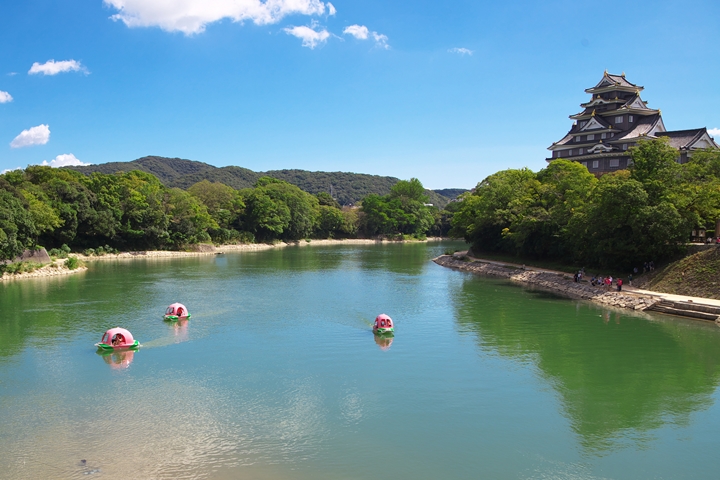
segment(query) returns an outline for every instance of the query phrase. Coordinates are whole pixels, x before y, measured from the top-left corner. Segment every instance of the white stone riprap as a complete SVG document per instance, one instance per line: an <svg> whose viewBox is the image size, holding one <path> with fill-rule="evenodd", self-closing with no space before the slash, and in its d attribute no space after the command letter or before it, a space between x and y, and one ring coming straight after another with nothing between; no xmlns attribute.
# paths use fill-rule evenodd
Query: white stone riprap
<svg viewBox="0 0 720 480"><path fill-rule="evenodd" d="M604 305L628 309L643 310L661 300L653 296L624 292L619 292L602 287L596 287L582 283L576 283L569 274L537 270L530 270L494 263L485 262L461 255L450 256L445 254L432 260L439 265L481 275L505 278L514 281L543 288L560 295L587 300Z"/></svg>
<svg viewBox="0 0 720 480"><path fill-rule="evenodd" d="M88 267L79 267L73 270L71 270L64 266L64 260L58 260L52 264L47 265L37 269L32 272L18 273L14 274L4 273L0 279L2 281L14 280L19 279L35 278L50 277L62 275L66 275L78 273L86 271Z"/></svg>

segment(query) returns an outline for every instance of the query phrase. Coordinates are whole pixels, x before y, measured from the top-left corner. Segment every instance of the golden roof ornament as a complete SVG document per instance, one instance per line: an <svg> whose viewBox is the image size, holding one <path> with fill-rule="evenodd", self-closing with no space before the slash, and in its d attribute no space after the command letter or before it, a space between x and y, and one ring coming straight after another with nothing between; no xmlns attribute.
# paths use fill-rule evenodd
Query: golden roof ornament
<svg viewBox="0 0 720 480"><path fill-rule="evenodd" d="M625 77L625 72L623 71L621 75L624 79Z"/></svg>

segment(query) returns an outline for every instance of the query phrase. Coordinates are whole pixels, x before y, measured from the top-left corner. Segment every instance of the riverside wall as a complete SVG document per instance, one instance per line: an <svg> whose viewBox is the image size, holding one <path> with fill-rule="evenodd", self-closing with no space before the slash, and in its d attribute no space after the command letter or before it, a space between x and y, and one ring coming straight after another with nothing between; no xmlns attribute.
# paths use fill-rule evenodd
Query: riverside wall
<svg viewBox="0 0 720 480"><path fill-rule="evenodd" d="M531 285L543 288L563 296L591 301L604 305L635 310L644 310L661 300L652 296L627 292L620 292L602 287L595 287L588 284L574 282L572 276L568 274L543 270L527 269L504 265L497 262L488 262L457 254L452 256L445 255L438 257L433 260L438 265L476 274L494 277L505 278L515 282Z"/></svg>

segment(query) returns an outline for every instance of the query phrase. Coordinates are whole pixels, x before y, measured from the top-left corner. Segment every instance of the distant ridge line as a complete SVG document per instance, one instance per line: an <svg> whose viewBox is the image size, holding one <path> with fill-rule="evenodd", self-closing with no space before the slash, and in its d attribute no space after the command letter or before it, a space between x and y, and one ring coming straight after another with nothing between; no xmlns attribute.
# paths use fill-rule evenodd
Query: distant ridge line
<svg viewBox="0 0 720 480"><path fill-rule="evenodd" d="M155 156L148 156L127 162L113 162L95 165L63 167L89 175L96 172L106 174L139 170L155 175L165 186L186 189L198 182L205 180L222 183L237 189L253 187L257 180L264 175L286 181L297 186L303 190L313 194L324 192L330 193L331 186L336 199L342 205L354 204L370 193L386 195L399 179L394 177L345 172L315 172L297 169L274 170L263 172L256 172L249 169L237 166L216 167L209 164L193 160ZM431 203L441 208L466 189L444 189L439 191L426 190Z"/></svg>

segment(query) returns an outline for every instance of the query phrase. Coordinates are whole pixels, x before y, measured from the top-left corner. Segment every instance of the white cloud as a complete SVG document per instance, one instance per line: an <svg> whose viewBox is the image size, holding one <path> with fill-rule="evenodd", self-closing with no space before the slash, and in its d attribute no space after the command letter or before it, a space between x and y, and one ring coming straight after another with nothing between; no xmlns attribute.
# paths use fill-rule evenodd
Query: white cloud
<svg viewBox="0 0 720 480"><path fill-rule="evenodd" d="M2 172L0 172L0 175L2 175L11 171L20 170L22 170L22 167L17 167L15 168L2 170Z"/></svg>
<svg viewBox="0 0 720 480"><path fill-rule="evenodd" d="M23 131L14 138L10 145L13 148L19 148L36 145L44 145L49 141L50 133L49 125L42 124Z"/></svg>
<svg viewBox="0 0 720 480"><path fill-rule="evenodd" d="M327 5L328 10L328 14L329 16L333 16L336 15L337 11L333 4L329 2L325 4Z"/></svg>
<svg viewBox="0 0 720 480"><path fill-rule="evenodd" d="M322 15L327 7L331 15L336 11L335 7L319 0L181 0L104 0L104 3L119 11L110 18L124 22L127 27L158 27L169 32L178 31L189 35L203 32L208 24L227 18L235 22L251 21L259 25L276 23L286 16L294 14L307 15Z"/></svg>
<svg viewBox="0 0 720 480"><path fill-rule="evenodd" d="M448 51L448 52L453 53L457 53L463 56L468 55L472 56L473 55L473 51L469 49L461 47L456 47L449 50Z"/></svg>
<svg viewBox="0 0 720 480"><path fill-rule="evenodd" d="M373 39L376 41L376 46L386 49L389 49L389 45L387 44L388 40L388 36L381 34L376 33L378 32L372 32Z"/></svg>
<svg viewBox="0 0 720 480"><path fill-rule="evenodd" d="M12 101L14 99L13 98L9 93L4 91L0 91L0 103L7 103Z"/></svg>
<svg viewBox="0 0 720 480"><path fill-rule="evenodd" d="M330 35L330 33L326 30L317 31L310 27L304 26L296 26L292 27L283 28L285 32L298 38L302 39L302 46L313 49L318 45L326 42Z"/></svg>
<svg viewBox="0 0 720 480"><path fill-rule="evenodd" d="M343 34L350 35L360 40L366 40L371 37L376 42L376 46L386 49L390 48L387 42L388 42L388 38L386 35L380 34L374 31L369 31L368 27L355 24L347 27L343 30Z"/></svg>
<svg viewBox="0 0 720 480"><path fill-rule="evenodd" d="M71 153L69 154L63 154L57 155L54 159L49 162L44 160L42 164L44 166L58 167L69 166L81 166L92 165L89 163L83 163L78 159Z"/></svg>
<svg viewBox="0 0 720 480"><path fill-rule="evenodd" d="M369 33L369 29L365 26L356 25L352 25L344 28L343 34L348 34L358 39L364 40L368 39Z"/></svg>
<svg viewBox="0 0 720 480"><path fill-rule="evenodd" d="M17 72L10 72L6 74L9 76L13 76L17 75Z"/></svg>
<svg viewBox="0 0 720 480"><path fill-rule="evenodd" d="M711 136L716 137L720 136L720 128L711 128L713 129L709 129L708 132Z"/></svg>
<svg viewBox="0 0 720 480"><path fill-rule="evenodd" d="M56 61L52 59L43 64L39 64L38 62L33 63L32 67L28 72L28 74L34 74L55 75L59 73L74 71L81 71L85 73L89 73L85 67L81 65L81 63L74 60Z"/></svg>

